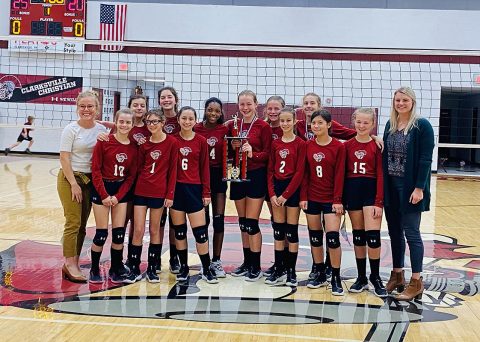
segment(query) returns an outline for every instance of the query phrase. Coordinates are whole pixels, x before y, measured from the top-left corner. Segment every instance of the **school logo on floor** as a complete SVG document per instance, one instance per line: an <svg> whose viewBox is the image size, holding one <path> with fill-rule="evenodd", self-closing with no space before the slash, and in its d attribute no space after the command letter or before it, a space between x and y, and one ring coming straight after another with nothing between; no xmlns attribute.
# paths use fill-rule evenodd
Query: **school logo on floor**
<svg viewBox="0 0 480 342"><path fill-rule="evenodd" d="M220 281L219 285L206 284L198 274L201 265L192 265L192 260L196 257L194 240L190 235L191 256L191 276L188 282L175 282L166 268L160 280L168 281L171 286L168 292L157 295L138 295L139 285L116 285L107 280L102 284L77 284L61 279L62 246L23 240L0 253L1 284L0 289L0 305L18 307L33 310L38 317L50 317L55 312L99 316L106 316L168 319L227 323L302 324L369 324L370 328L365 340L385 340L403 336L411 322L433 322L453 320L458 318L447 309L462 305L464 300L458 296L477 296L480 288L480 256L463 252L468 246L458 244L455 238L436 234L424 234L425 256L424 280L425 290L422 301L400 302L391 297L384 299L382 304L377 305L357 302L354 295L348 295L343 302L323 300L311 300L293 299L292 295L297 291L316 291L329 297L326 289L309 290L305 288L311 260L307 230L305 226L299 227L300 246L297 267L299 286L297 290L284 286L269 287L261 280L252 284L241 279L228 276ZM222 254L223 265L227 272L236 267L242 258L242 254L237 217L226 217L224 248ZM342 279L349 281L357 276L352 246L342 240ZM273 258L272 248L273 238L269 220L261 220L260 224L264 237L263 268L268 268ZM382 237L382 277L386 279L392 266L388 237L385 233ZM81 258L82 267L87 274L89 267L88 247L85 247ZM109 268L108 253L105 248L102 263L102 272L106 277ZM87 239L84 246L90 246L95 232L93 227L87 230ZM125 286L121 296L110 291ZM141 260L146 260L147 247ZM344 288L351 284L344 281Z"/></svg>

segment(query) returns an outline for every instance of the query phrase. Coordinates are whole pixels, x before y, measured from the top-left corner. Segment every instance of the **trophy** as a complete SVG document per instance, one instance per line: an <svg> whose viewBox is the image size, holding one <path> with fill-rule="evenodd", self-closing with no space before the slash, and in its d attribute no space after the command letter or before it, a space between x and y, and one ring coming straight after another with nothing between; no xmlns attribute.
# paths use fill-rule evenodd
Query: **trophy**
<svg viewBox="0 0 480 342"><path fill-rule="evenodd" d="M235 114L233 117L233 127L232 136L228 136L224 137L223 148L223 174L222 181L240 182L250 181L246 178L247 164L247 152L241 152L239 147L233 147L233 156L229 164L228 153L228 145L233 141L240 141L240 145L242 145L247 141L247 137L241 137L239 132L237 119L239 115Z"/></svg>

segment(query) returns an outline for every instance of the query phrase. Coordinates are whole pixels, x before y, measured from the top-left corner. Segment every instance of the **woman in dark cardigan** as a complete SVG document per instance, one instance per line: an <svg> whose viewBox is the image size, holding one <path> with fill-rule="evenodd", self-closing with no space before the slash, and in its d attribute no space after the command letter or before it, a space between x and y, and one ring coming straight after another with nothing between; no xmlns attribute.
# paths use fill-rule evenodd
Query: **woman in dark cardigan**
<svg viewBox="0 0 480 342"><path fill-rule="evenodd" d="M434 135L432 127L428 120L417 116L416 111L416 97L414 91L406 86L395 91L390 118L386 125L384 135L385 149L383 153L384 188L385 211L391 243L393 266L390 278L386 286L388 292L397 291L396 300L402 300L421 299L424 288L421 275L423 262L424 248L420 232L421 212L429 210L430 202L430 185L432 156L434 145ZM404 271L405 245L405 236L409 247L412 272L412 276L409 284L405 287Z"/></svg>

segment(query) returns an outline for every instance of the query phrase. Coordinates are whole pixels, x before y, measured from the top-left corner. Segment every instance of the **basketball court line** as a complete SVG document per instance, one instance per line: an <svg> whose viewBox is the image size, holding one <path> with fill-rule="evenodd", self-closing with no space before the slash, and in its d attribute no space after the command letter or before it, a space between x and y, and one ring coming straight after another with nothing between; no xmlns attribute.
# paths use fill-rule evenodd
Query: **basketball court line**
<svg viewBox="0 0 480 342"><path fill-rule="evenodd" d="M129 328L140 328L168 330L191 331L224 334L235 334L253 336L273 337L321 341L336 341L359 342L364 340L352 340L332 338L315 336L293 335L271 333L257 332L253 333L249 331L218 329L193 328L174 326L164 326L141 324L120 323L98 322L85 322L69 320L49 319L42 319L8 316L0 316L0 320L35 322L40 322L64 324L89 325L94 326L126 327Z"/></svg>
<svg viewBox="0 0 480 342"><path fill-rule="evenodd" d="M28 190L14 192L6 195L0 196L0 199L5 198L12 196L21 194L27 192L32 192L46 188L56 185L56 183L54 183L44 186L31 189L26 189Z"/></svg>

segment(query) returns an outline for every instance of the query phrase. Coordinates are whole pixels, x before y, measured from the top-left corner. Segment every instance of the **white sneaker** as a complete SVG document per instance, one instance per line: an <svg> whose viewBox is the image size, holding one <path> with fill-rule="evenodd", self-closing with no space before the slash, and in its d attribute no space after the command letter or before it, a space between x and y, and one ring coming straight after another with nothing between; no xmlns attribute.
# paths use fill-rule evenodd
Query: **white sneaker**
<svg viewBox="0 0 480 342"><path fill-rule="evenodd" d="M226 273L223 268L222 265L221 260L219 260L217 261L211 262L211 269L214 271L217 278L224 278L226 277Z"/></svg>

